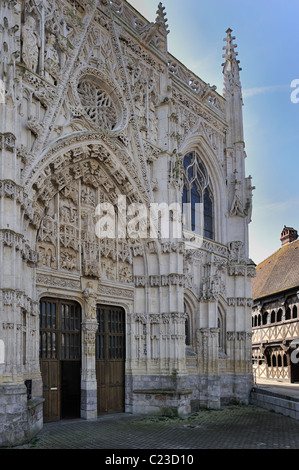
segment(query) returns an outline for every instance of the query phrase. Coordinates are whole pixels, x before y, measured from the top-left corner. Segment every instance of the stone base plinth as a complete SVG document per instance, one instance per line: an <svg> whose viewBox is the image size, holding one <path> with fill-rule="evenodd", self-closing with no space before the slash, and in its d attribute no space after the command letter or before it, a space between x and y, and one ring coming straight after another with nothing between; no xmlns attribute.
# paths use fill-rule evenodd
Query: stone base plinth
<svg viewBox="0 0 299 470"><path fill-rule="evenodd" d="M90 420L98 418L97 417L97 389L95 388L90 388L88 389L81 389L81 418L86 420Z"/></svg>
<svg viewBox="0 0 299 470"><path fill-rule="evenodd" d="M4 385L0 386L0 447L12 447L26 443L33 439L43 427L43 404L44 400L42 398L38 398L27 400L27 388L23 385L18 384L14 385Z"/></svg>
<svg viewBox="0 0 299 470"><path fill-rule="evenodd" d="M191 411L190 400L191 394L191 390L184 390L180 391L172 390L157 389L155 390L133 390L133 406L132 412L135 414L144 414L157 416L180 417L184 417L190 415Z"/></svg>

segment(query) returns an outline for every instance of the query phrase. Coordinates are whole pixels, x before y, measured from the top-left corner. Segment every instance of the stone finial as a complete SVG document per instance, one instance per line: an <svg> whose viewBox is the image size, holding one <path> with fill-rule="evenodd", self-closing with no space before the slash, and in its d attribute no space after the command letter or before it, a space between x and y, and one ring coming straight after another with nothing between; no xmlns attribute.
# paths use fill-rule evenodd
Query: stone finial
<svg viewBox="0 0 299 470"><path fill-rule="evenodd" d="M167 21L165 10L165 6L164 8L161 1L158 6L157 14L156 23L159 27L160 31L164 33L162 34L168 35L170 31L168 29Z"/></svg>
<svg viewBox="0 0 299 470"><path fill-rule="evenodd" d="M224 52L223 57L226 61L221 65L223 66L224 82L224 97L232 95L237 88L241 90L240 73L241 69L239 65L240 62L237 58L238 54L235 50L237 46L234 42L235 38L232 34L232 30L229 28L226 32L227 36L223 41L227 43L223 48Z"/></svg>
<svg viewBox="0 0 299 470"><path fill-rule="evenodd" d="M234 36L232 36L232 31L229 27L226 33L227 33L227 37L222 40L227 43L226 44L223 48L225 52L222 57L227 61L231 61L235 60L239 65L240 61L236 59L239 53L234 50L237 48L237 45L232 42L237 38ZM239 66L239 70L241 71L242 70ZM223 65L224 67L225 65L226 61Z"/></svg>

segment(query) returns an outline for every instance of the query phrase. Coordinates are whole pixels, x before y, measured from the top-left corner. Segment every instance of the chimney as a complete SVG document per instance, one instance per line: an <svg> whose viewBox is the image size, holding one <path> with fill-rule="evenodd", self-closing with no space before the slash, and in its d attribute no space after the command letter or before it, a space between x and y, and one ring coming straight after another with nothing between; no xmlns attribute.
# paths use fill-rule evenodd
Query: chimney
<svg viewBox="0 0 299 470"><path fill-rule="evenodd" d="M283 246L287 244L297 240L298 238L298 232L293 228L284 226L284 228L281 234L281 238L280 238L282 245Z"/></svg>

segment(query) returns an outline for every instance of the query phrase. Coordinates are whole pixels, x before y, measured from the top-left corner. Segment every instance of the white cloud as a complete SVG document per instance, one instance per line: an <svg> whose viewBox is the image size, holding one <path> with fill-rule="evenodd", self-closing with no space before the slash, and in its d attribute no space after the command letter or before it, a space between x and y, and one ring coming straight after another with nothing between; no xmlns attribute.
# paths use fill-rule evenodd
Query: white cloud
<svg viewBox="0 0 299 470"><path fill-rule="evenodd" d="M290 89L290 87L285 85L277 85L275 86L255 87L256 88L245 89L243 90L243 94L244 98L249 98L256 95L268 93L273 92L285 91Z"/></svg>

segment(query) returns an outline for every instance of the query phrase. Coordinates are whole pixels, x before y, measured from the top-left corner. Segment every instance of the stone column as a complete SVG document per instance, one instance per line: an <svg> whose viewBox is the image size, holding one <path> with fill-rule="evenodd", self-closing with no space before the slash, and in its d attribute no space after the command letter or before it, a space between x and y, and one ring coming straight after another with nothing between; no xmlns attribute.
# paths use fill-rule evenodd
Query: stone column
<svg viewBox="0 0 299 470"><path fill-rule="evenodd" d="M82 361L81 384L81 417L84 419L93 419L97 418L97 390L96 367L96 353L95 349L96 339L96 334L98 327L96 315L96 294L90 282L84 292L83 292L84 300L84 306L82 326Z"/></svg>

